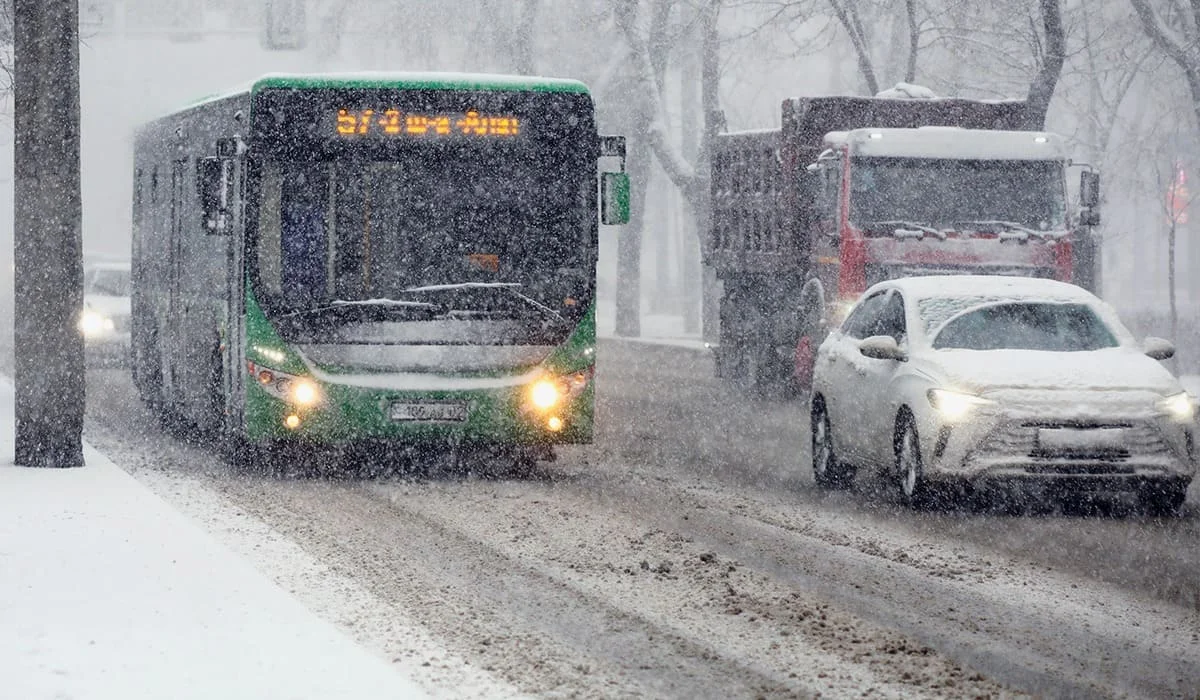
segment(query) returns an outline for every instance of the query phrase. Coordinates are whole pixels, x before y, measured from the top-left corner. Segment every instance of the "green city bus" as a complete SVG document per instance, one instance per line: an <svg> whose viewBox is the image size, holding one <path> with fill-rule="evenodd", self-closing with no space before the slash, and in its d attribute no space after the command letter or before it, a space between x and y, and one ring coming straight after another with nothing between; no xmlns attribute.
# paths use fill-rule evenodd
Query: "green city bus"
<svg viewBox="0 0 1200 700"><path fill-rule="evenodd" d="M266 75L244 88L199 102L140 127L135 138L132 257L132 371L138 394L162 420L216 436L234 461L247 461L280 444L323 446L379 445L451 452L474 448L498 451L522 461L551 456L554 444L589 443L593 435L596 270L599 224L623 224L629 217L624 138L598 135L592 98L581 81L536 77L427 73Z"/></svg>

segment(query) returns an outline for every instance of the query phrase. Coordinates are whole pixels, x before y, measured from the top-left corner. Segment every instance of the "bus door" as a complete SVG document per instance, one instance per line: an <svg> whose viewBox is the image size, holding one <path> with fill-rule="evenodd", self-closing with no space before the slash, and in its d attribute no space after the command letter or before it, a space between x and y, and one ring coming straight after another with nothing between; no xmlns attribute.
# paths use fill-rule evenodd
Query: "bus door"
<svg viewBox="0 0 1200 700"><path fill-rule="evenodd" d="M163 396L169 408L178 403L181 380L179 362L186 344L183 299L183 279L185 266L183 237L186 206L185 189L187 160L172 160L170 206L170 220L168 228L167 312L165 322L159 330L159 345L163 366L162 370Z"/></svg>
<svg viewBox="0 0 1200 700"><path fill-rule="evenodd" d="M247 287L245 267L246 238L244 221L245 183L246 160L240 156L229 159L231 200L229 204L230 217L226 251L226 265L225 314L221 331L222 379L225 400L224 411L226 429L236 429L240 431L243 426L245 378L245 318Z"/></svg>

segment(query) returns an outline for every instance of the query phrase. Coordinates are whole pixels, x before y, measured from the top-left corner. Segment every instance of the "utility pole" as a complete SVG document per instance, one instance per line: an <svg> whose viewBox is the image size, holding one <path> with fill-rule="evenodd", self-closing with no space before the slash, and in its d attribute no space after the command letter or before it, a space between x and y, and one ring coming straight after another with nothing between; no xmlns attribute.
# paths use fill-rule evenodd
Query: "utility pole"
<svg viewBox="0 0 1200 700"><path fill-rule="evenodd" d="M32 467L82 467L82 433L85 395L83 341L77 325L82 303L79 62L78 43L78 0L14 0L14 103L15 111L14 190L14 239L15 463Z"/></svg>

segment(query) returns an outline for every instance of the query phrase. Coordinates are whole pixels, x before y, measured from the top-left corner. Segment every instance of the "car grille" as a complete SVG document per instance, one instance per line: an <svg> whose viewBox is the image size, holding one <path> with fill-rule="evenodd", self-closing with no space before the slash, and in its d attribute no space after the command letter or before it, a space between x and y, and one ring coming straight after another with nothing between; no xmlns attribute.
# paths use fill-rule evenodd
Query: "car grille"
<svg viewBox="0 0 1200 700"><path fill-rule="evenodd" d="M1159 457L1171 455L1170 447L1153 425L1145 422L1098 423L1009 421L997 426L979 446L968 455L967 461L985 460L990 461L1011 459L1020 462L1027 472L1043 474L1113 474L1132 473L1133 469L1120 466L1133 458ZM1100 445L1094 448L1078 447L1065 452L1041 449L1038 444L1038 430L1044 428L1067 428L1081 431L1118 428L1124 430L1122 445L1118 447Z"/></svg>

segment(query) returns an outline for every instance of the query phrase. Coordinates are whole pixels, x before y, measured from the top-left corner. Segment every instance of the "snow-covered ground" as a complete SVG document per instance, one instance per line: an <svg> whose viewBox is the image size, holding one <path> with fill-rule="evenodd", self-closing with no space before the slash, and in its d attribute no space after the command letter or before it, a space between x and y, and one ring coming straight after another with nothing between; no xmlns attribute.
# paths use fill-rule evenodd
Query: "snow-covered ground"
<svg viewBox="0 0 1200 700"><path fill-rule="evenodd" d="M13 466L13 387L7 378L0 379L0 523L0 697L29 699L232 698L423 698L427 693L383 659L369 652L306 607L90 446L85 446L86 467L75 469L36 469Z"/></svg>

